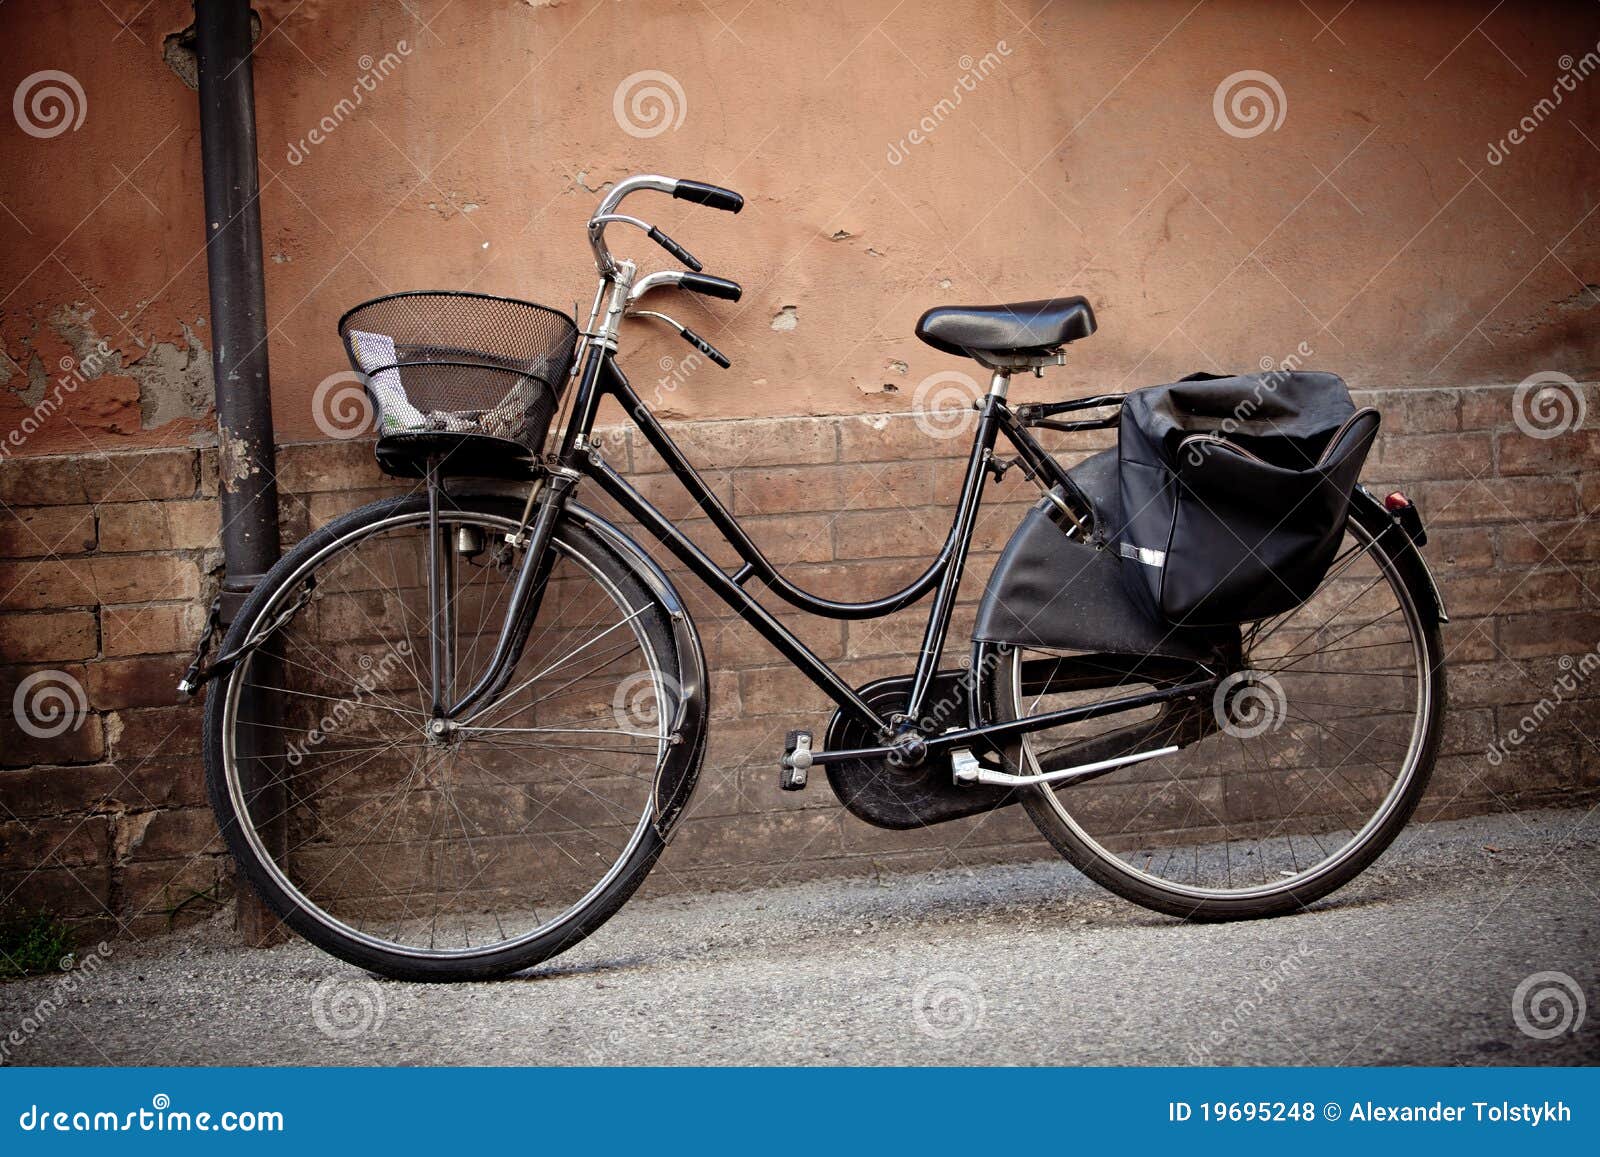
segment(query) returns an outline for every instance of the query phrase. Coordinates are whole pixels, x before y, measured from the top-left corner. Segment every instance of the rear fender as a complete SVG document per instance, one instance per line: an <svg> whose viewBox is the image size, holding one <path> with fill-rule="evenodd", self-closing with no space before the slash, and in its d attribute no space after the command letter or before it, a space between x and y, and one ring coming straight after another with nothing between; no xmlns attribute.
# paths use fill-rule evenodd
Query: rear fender
<svg viewBox="0 0 1600 1157"><path fill-rule="evenodd" d="M1352 495L1352 504L1374 520L1381 520L1388 525L1382 534L1387 548L1397 555L1408 552L1413 555L1423 579L1423 593L1436 620L1442 624L1450 621L1435 579L1419 547L1427 541L1422 527L1420 514L1412 507L1415 531L1409 533L1402 521L1387 509L1382 501L1362 484L1357 484Z"/></svg>

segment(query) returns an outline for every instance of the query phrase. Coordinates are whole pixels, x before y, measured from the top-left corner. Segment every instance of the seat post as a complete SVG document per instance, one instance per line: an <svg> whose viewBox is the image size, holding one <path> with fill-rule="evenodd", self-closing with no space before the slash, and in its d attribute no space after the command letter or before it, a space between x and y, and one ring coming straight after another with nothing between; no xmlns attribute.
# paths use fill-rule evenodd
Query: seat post
<svg viewBox="0 0 1600 1157"><path fill-rule="evenodd" d="M990 397L1006 398L1011 374L1011 370L995 368L992 375L989 390Z"/></svg>

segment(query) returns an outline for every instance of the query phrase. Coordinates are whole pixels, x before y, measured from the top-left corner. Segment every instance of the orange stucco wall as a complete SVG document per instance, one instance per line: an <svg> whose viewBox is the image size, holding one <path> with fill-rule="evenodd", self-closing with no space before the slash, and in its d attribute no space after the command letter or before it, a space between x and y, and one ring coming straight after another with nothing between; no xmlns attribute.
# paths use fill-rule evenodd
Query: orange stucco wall
<svg viewBox="0 0 1600 1157"><path fill-rule="evenodd" d="M910 406L918 381L954 363L913 340L912 323L927 306L1082 292L1095 304L1102 328L1028 396L1156 382L1196 368L1252 368L1300 349L1363 388L1518 380L1539 369L1586 375L1600 363L1600 214L1600 77L1583 71L1600 50L1600 9L1582 4L1448 4L1280 4L1254 3L780 2L732 0L422 0L409 4L270 0L255 60L275 417L281 438L320 437L311 399L317 383L344 366L333 323L348 305L391 289L465 286L567 306L592 292L582 225L607 181L649 169L731 185L750 201L738 219L659 198L629 202L746 289L744 301L663 303L734 357L733 370L699 369L665 400L668 413L692 417L896 411ZM10 96L44 68L68 73L82 89L83 123L51 137L0 115L1 430L16 429L99 340L112 350L10 454L206 440L209 341L196 98L163 59L163 42L193 16L180 0L0 6L0 88ZM1248 69L1270 74L1273 128L1225 132L1214 99L1226 78ZM624 361L646 383L684 347L641 326ZM671 109L628 99L653 82ZM661 255L632 235L634 255L654 263Z"/></svg>

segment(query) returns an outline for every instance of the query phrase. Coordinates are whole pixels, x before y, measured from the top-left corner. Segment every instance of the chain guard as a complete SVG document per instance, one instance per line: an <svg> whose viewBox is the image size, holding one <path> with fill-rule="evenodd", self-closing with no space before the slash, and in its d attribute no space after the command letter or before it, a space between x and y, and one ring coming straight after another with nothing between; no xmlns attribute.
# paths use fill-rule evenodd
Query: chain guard
<svg viewBox="0 0 1600 1157"><path fill-rule="evenodd" d="M900 830L936 824L1014 804L1019 798L1013 789L954 785L949 756L932 753L921 766L895 766L884 760L856 760L826 764L827 777L836 796L853 815L878 827ZM928 692L924 717L919 723L925 736L967 725L970 720L968 671L955 670L938 672ZM882 717L902 711L908 700L912 680L909 675L876 680L856 692ZM838 750L877 746L885 740L841 711L836 710L827 730L824 750Z"/></svg>

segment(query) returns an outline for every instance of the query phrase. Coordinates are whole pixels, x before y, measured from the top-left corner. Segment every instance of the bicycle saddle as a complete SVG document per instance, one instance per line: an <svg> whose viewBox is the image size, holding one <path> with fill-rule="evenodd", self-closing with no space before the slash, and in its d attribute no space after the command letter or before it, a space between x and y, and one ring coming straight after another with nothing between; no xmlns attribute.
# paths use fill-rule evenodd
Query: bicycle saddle
<svg viewBox="0 0 1600 1157"><path fill-rule="evenodd" d="M915 332L922 341L946 353L970 357L970 351L1009 354L1045 353L1095 332L1096 325L1092 309L1081 295L989 306L944 306L926 311L918 321Z"/></svg>

